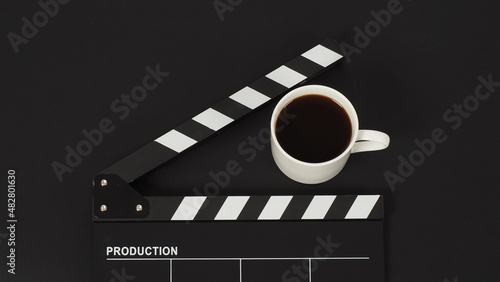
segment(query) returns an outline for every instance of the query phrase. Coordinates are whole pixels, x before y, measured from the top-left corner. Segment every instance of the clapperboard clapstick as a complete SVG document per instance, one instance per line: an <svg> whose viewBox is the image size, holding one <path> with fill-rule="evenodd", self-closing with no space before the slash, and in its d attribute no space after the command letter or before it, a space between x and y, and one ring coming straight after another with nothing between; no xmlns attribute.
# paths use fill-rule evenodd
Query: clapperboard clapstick
<svg viewBox="0 0 500 282"><path fill-rule="evenodd" d="M285 64L280 66L266 75L238 91L175 128L166 133L150 143L104 170L101 174L116 174L129 183L194 145L261 106L267 102L285 93L294 87L299 85L316 76L342 58L338 51L337 44L332 40L326 40Z"/></svg>
<svg viewBox="0 0 500 282"><path fill-rule="evenodd" d="M152 207L148 218L153 220L180 221L203 221L246 220L250 221L261 220L338 220L361 219L383 219L382 199L379 203L380 195L360 195L356 196L348 195L294 195L277 195L275 196L220 196L216 197L198 196L163 197L158 198L148 197Z"/></svg>

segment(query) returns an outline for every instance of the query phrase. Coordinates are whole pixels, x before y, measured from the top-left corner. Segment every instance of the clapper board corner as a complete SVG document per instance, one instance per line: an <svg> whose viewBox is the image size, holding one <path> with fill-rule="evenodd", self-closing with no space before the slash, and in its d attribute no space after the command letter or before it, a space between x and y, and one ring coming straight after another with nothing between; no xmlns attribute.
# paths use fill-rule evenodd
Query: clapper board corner
<svg viewBox="0 0 500 282"><path fill-rule="evenodd" d="M94 178L93 199L93 220L97 221L137 219L145 219L149 215L150 205L148 200L119 176L115 174L99 174Z"/></svg>

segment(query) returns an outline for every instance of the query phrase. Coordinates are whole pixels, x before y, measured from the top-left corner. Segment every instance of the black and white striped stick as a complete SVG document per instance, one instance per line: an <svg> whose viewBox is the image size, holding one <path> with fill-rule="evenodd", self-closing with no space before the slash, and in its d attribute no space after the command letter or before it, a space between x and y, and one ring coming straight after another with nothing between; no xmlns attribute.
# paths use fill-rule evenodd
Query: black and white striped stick
<svg viewBox="0 0 500 282"><path fill-rule="evenodd" d="M326 40L285 64L245 87L175 128L104 170L100 174L116 174L128 183L143 175L194 145L261 106L265 103L287 92L292 88L301 84L317 75L331 66L342 58L337 43L332 40Z"/></svg>
<svg viewBox="0 0 500 282"><path fill-rule="evenodd" d="M378 195L276 195L274 196L218 196L214 197L200 196L148 197L150 210L146 220L179 221L254 221L319 220L346 220L359 219L363 220L372 219L383 219L383 197Z"/></svg>

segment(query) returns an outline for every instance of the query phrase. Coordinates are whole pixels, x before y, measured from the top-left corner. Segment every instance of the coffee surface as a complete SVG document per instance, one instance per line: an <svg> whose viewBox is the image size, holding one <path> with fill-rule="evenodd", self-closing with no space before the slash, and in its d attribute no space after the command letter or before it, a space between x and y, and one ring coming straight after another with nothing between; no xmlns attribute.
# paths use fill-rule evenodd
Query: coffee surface
<svg viewBox="0 0 500 282"><path fill-rule="evenodd" d="M277 139L282 148L291 156L302 161L312 163L318 163L328 161L340 155L348 147L352 133L352 126L348 115L344 108L331 98L322 95L314 94L302 96L293 100L284 107L280 113L276 125L276 133Z"/></svg>

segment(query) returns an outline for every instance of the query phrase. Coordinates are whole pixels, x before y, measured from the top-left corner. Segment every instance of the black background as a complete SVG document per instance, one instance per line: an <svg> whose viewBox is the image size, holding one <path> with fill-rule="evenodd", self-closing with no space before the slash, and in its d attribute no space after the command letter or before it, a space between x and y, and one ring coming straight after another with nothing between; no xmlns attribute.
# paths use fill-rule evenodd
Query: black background
<svg viewBox="0 0 500 282"><path fill-rule="evenodd" d="M7 36L10 31L20 35L24 16L31 20L34 13L42 8L34 1L4 1L0 4L1 22L1 105L0 172L6 180L8 169L15 169L17 180L17 273L15 277L7 275L5 262L0 263L0 278L9 281L91 281L91 208L92 178L102 169L328 37L354 45L355 27L364 28L373 18L369 11L386 9L388 1L243 1L220 19L211 1L102 1L73 1L59 7L59 12L15 53ZM493 80L500 81L499 5L492 1L404 1L400 2L403 9L357 54L350 56L350 75L356 83L356 92L345 93L357 109L361 128L378 129L391 135L391 146L385 151L353 155L340 175L328 182L314 186L301 185L286 178L274 165L268 144L250 163L237 150L238 145L268 126L274 102L150 175L143 183L173 194L188 194L210 181L209 172L223 170L228 161L237 160L243 169L220 194L271 194L314 193L337 194L384 193L386 206L386 274L389 281L500 281L500 228L498 142L500 138L498 107L500 88L478 106L455 131L442 115L475 91L478 76L492 75ZM96 128L103 117L113 119L116 128L60 183L51 167L53 161L64 162L67 144L74 148L84 138L81 131ZM400 154L405 158L417 148L413 140L429 138L434 128L443 128L448 138L392 192L383 176L386 171L397 172ZM158 64L171 75L122 121L110 109L111 102L141 83L147 67ZM312 82L333 87L342 75L332 70ZM0 217L6 218L6 181L2 181L1 194ZM7 255L5 238L0 238L1 258Z"/></svg>

